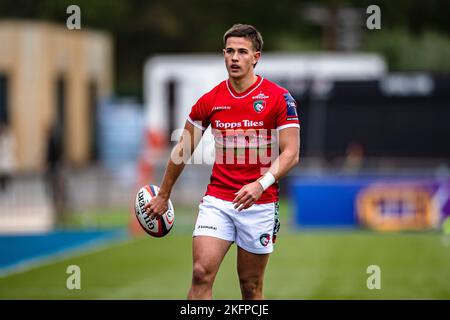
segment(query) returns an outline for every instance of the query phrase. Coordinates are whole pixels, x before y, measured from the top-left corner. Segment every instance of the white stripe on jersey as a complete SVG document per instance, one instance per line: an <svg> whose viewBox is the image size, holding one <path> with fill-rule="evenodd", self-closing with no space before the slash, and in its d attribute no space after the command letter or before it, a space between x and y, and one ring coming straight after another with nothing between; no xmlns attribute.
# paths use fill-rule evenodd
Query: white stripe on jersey
<svg viewBox="0 0 450 320"><path fill-rule="evenodd" d="M191 124L195 126L195 127L204 131L207 129L205 128L196 122L194 121L188 116L187 119Z"/></svg>
<svg viewBox="0 0 450 320"><path fill-rule="evenodd" d="M261 75L261 79L259 83L253 89L243 96L241 96L239 97L234 95L229 86L228 81L227 79L226 81L226 85L229 92L233 98L237 99L241 99L246 97L256 89L260 86L264 79Z"/></svg>
<svg viewBox="0 0 450 320"><path fill-rule="evenodd" d="M293 127L300 128L300 125L296 123L290 123L292 124L287 124L280 126L276 128L278 131L289 127Z"/></svg>

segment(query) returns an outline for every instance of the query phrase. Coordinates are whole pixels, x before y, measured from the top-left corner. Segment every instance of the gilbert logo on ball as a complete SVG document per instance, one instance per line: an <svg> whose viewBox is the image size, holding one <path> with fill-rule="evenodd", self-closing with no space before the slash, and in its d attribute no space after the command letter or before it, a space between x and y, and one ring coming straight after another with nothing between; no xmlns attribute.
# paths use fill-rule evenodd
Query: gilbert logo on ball
<svg viewBox="0 0 450 320"><path fill-rule="evenodd" d="M157 195L159 191L159 187L154 185L147 185L139 189L136 196L135 203L135 214L141 227L150 235L154 237L162 237L168 234L172 228L174 223L175 217L174 211L172 203L169 198L168 205L168 210L162 215L160 219L151 219L147 214L144 209L145 205L149 203L153 197Z"/></svg>

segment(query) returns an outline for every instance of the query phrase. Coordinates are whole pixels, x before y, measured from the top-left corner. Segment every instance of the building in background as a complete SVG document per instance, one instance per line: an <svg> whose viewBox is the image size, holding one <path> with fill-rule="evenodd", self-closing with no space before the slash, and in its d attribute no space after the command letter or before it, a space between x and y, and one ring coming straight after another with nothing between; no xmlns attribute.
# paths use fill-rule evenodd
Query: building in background
<svg viewBox="0 0 450 320"><path fill-rule="evenodd" d="M111 36L106 33L89 30L68 30L65 26L48 23L16 20L2 20L0 26L0 118L11 128L17 144L16 157L16 168L20 171L38 171L43 169L45 165L46 144L48 140L49 128L56 124L60 130L63 158L72 165L81 166L96 158L98 150L96 139L97 109L98 102L111 96L112 92L112 81L113 49Z"/></svg>
<svg viewBox="0 0 450 320"><path fill-rule="evenodd" d="M146 62L144 69L144 91L146 114L146 143L145 147L148 152L142 154L140 165L142 182L151 179L153 163L157 162L162 157L164 163L166 155L159 151L167 148L170 141L177 141L191 108L200 97L228 77L222 56L209 54L192 54L190 55L162 55L153 57ZM387 67L383 58L379 55L363 53L347 54L332 53L328 54L304 54L268 53L262 55L261 60L256 67L256 73L287 88L295 96L299 96L313 84L318 95L324 95L331 89L330 82L338 80L378 80L387 73ZM194 153L195 164L200 162L212 164L214 160L214 146L210 127L205 133L203 141ZM319 140L323 133L320 131L309 134ZM319 128L320 124L311 127L316 131L315 126Z"/></svg>

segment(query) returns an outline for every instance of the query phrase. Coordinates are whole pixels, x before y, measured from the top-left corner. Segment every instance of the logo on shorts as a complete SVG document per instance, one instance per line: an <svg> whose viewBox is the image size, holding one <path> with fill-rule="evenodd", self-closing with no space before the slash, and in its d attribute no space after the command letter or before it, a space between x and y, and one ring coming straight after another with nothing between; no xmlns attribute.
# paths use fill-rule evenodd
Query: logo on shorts
<svg viewBox="0 0 450 320"><path fill-rule="evenodd" d="M213 226L203 225L199 225L198 224L197 229L206 229L217 230L217 227Z"/></svg>
<svg viewBox="0 0 450 320"><path fill-rule="evenodd" d="M265 233L260 236L260 242L262 246L266 247L270 242L270 234Z"/></svg>

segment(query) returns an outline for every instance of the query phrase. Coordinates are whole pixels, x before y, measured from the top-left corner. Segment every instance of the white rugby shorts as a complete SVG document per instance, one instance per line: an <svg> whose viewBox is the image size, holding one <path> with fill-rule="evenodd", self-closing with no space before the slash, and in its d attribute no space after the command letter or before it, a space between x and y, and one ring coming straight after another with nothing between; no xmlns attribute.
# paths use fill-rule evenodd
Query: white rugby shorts
<svg viewBox="0 0 450 320"><path fill-rule="evenodd" d="M253 204L250 208L239 211L235 208L232 202L223 200L206 194L199 206L199 212L192 237L199 236L210 236L234 242L236 245L249 252L257 254L264 254L273 252L273 244L280 226L278 214L278 202L263 204Z"/></svg>

